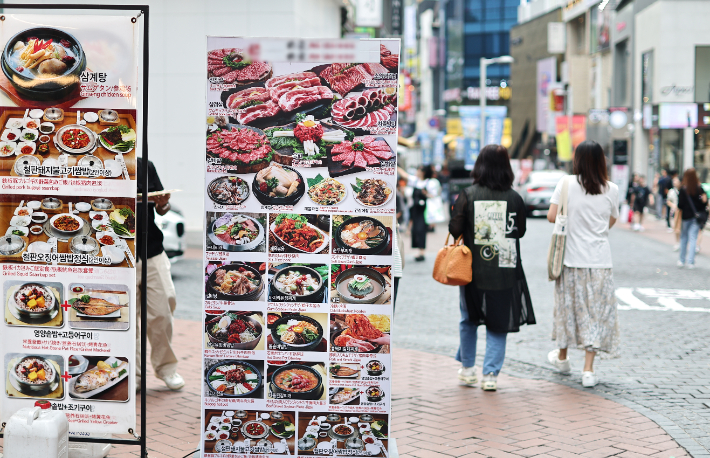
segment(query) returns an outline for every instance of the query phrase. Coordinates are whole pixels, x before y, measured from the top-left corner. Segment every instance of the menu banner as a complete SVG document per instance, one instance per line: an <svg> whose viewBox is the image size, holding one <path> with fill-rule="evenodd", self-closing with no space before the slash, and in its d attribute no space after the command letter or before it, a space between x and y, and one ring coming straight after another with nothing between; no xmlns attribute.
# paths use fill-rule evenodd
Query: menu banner
<svg viewBox="0 0 710 458"><path fill-rule="evenodd" d="M204 275L205 282L204 311L201 456L214 457L265 455L327 455L388 456L391 393L392 249L395 239L395 206L399 40L338 40L207 37Z"/></svg>
<svg viewBox="0 0 710 458"><path fill-rule="evenodd" d="M125 433L136 424L135 401L136 341L136 157L141 154L141 123L142 95L138 87L141 28L130 16L5 14L0 32L3 49L0 80L0 249L2 328L0 335L0 417L4 423L20 408L32 406L38 400L50 401L52 409L66 412L72 433Z"/></svg>

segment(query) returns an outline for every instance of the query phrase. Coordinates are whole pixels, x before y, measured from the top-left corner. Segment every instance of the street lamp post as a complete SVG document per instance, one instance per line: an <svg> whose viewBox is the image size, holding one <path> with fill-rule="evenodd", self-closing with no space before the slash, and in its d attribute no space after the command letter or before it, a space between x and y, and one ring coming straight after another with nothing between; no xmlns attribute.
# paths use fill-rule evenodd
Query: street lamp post
<svg viewBox="0 0 710 458"><path fill-rule="evenodd" d="M485 111L486 107L486 92L487 66L489 65L498 63L509 64L514 62L514 58L510 56L502 56L490 59L482 58L480 60L480 81L479 85L480 97L480 115L479 138L479 152L485 145L485 119L486 115Z"/></svg>

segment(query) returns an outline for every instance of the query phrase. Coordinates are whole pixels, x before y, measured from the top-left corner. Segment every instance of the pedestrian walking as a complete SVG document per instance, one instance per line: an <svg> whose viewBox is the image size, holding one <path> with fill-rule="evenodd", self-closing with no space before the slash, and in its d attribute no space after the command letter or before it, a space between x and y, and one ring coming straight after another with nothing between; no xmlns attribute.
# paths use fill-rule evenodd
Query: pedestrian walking
<svg viewBox="0 0 710 458"><path fill-rule="evenodd" d="M433 178L433 168L429 165L424 165L419 167L415 175L410 175L399 166L398 171L399 175L407 180L408 184L413 190L409 217L412 225L411 230L411 248L418 250L418 255L414 260L418 262L424 261L425 258L426 242L428 227L425 216L425 212L428 198L437 196L440 185Z"/></svg>
<svg viewBox="0 0 710 458"><path fill-rule="evenodd" d="M668 213L672 220L671 226L668 230L669 232L673 232L675 237L675 243L672 251L678 251L680 246L680 235L682 223L681 212L678 208L678 202L679 192L681 185L681 181L675 174L672 179L672 187L668 192L666 203L668 207Z"/></svg>
<svg viewBox="0 0 710 458"><path fill-rule="evenodd" d="M462 235L465 244L473 253L472 270L474 275L470 284L460 287L460 345L455 358L463 365L457 373L461 384L472 386L478 382L475 364L478 325L486 325L486 349L483 363L481 389L494 392L497 388L497 377L504 363L507 333L518 332L521 324L535 324L535 318L520 256L519 240L526 233L526 208L520 195L511 188L514 178L506 148L499 145L488 145L481 150L472 173L474 184L461 192L455 203L449 226L450 233L455 237Z"/></svg>
<svg viewBox="0 0 710 458"><path fill-rule="evenodd" d="M669 210L666 204L668 193L672 186L672 179L669 175L668 170L662 169L658 182L657 199L656 198L657 216L660 219L665 219L667 227L670 228Z"/></svg>
<svg viewBox="0 0 710 458"><path fill-rule="evenodd" d="M635 218L635 221L632 227L633 231L644 231L643 222L644 212L646 205L654 205L654 199L653 194L646 184L645 176L639 175L637 179L639 183L633 187L631 197L631 206L633 210Z"/></svg>
<svg viewBox="0 0 710 458"><path fill-rule="evenodd" d="M151 362L156 375L172 390L180 390L185 384L184 380L176 371L178 361L171 344L173 329L173 314L176 307L176 294L170 271L170 261L163 248L163 234L155 223L155 214L164 215L170 210L170 194L148 198L149 214L147 222L145 221L143 204L139 198L137 211L138 217L137 253L141 253L146 243L140 232L146 223L148 231L147 244L148 253L146 262L147 280L147 336L151 346ZM147 161L148 190L142 190L142 181L138 179L138 192L145 195L149 192L161 191L164 189L152 161ZM141 286L143 265L139 257L136 264L137 284L137 323L140 323L141 309ZM136 363L137 387L140 388L141 367L140 330L138 324L136 328L137 343ZM137 171L138 177L142 176L143 160L137 157Z"/></svg>
<svg viewBox="0 0 710 458"><path fill-rule="evenodd" d="M577 345L586 351L582 380L583 387L593 387L599 382L593 367L595 355L601 351L616 355L619 343L619 328L612 270L612 262L608 233L619 216L618 205L618 186L607 179L607 170L603 150L597 142L585 141L577 147L574 158L574 175L564 178L558 184L551 199L551 205L547 218L552 224L556 220L558 206L564 181L568 181L567 214L567 233L562 272L555 284L555 301L552 339L556 341L558 348L549 353L547 360L562 373L570 373L571 368L567 347Z"/></svg>
<svg viewBox="0 0 710 458"><path fill-rule="evenodd" d="M701 187L695 169L691 168L684 171L682 182L682 186L678 194L678 202L677 206L681 213L682 220L679 251L681 256L677 262L678 267L685 267L692 270L695 266L696 243L699 231L703 229L708 217L707 206L708 199Z"/></svg>

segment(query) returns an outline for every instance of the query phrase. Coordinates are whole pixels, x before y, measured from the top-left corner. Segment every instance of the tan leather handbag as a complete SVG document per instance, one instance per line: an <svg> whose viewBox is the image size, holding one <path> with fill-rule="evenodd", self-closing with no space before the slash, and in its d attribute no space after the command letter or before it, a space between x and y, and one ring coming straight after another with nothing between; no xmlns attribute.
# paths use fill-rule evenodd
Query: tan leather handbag
<svg viewBox="0 0 710 458"><path fill-rule="evenodd" d="M555 223L548 252L547 262L548 266L548 277L550 281L554 281L560 277L562 272L566 245L567 229L567 213L568 201L569 177L565 177L562 186L559 204L558 205Z"/></svg>
<svg viewBox="0 0 710 458"><path fill-rule="evenodd" d="M459 236L453 244L448 244L450 234L448 234L443 248L439 250L435 262L433 272L433 278L440 283L453 286L460 286L468 284L472 281L472 253L470 249L463 244L463 236Z"/></svg>

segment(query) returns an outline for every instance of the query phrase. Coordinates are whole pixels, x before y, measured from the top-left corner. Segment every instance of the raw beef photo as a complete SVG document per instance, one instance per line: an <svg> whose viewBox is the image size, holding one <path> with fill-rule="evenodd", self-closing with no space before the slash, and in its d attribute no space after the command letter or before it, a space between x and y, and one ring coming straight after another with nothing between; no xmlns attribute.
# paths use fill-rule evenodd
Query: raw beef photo
<svg viewBox="0 0 710 458"><path fill-rule="evenodd" d="M263 163L266 167L272 156L272 149L266 136L262 132L246 128L241 128L231 127L231 129L218 131L209 135L206 142L207 152L213 156L222 158L225 161L230 162L235 164L252 165L256 163Z"/></svg>
<svg viewBox="0 0 710 458"><path fill-rule="evenodd" d="M240 91L230 95L227 99L226 104L227 108L237 109L246 108L253 105L257 105L272 100L268 89L259 87L255 87Z"/></svg>
<svg viewBox="0 0 710 458"><path fill-rule="evenodd" d="M380 60L382 65L390 71L395 73L398 72L399 60L399 54L392 54L385 46L381 44L380 47Z"/></svg>
<svg viewBox="0 0 710 458"><path fill-rule="evenodd" d="M218 77L222 78L223 82L229 84L233 83L244 85L265 80L271 75L272 71L271 65L265 62L248 60L245 55L243 50L235 48L227 48L213 50L208 52L208 77Z"/></svg>
<svg viewBox="0 0 710 458"><path fill-rule="evenodd" d="M238 123L244 125L248 125L256 120L263 118L272 118L281 112L281 110L277 104L270 100L269 101L250 106L242 110L237 116Z"/></svg>
<svg viewBox="0 0 710 458"><path fill-rule="evenodd" d="M374 75L379 74L389 73L388 69L378 63L355 64L351 63L337 63L329 66L320 73L320 77L324 79L333 90L338 92L342 97L366 81L373 79Z"/></svg>
<svg viewBox="0 0 710 458"><path fill-rule="evenodd" d="M357 167L364 168L368 166L378 166L381 160L388 160L393 157L391 147L383 140L377 140L372 136L364 136L362 137L355 137L352 142L346 141L334 146L331 151L333 161L341 162L344 167L352 166Z"/></svg>
<svg viewBox="0 0 710 458"><path fill-rule="evenodd" d="M314 86L316 87L302 88L294 88L284 93L279 99L279 107L284 111L291 112L305 105L317 102L321 100L326 100L331 101L334 96L333 92L325 86Z"/></svg>
<svg viewBox="0 0 710 458"><path fill-rule="evenodd" d="M332 119L341 126L351 128L372 128L377 126L378 121L390 120L391 115L396 112L396 90L393 88L383 88L364 91L361 95L357 95L345 98L335 103L332 109Z"/></svg>

